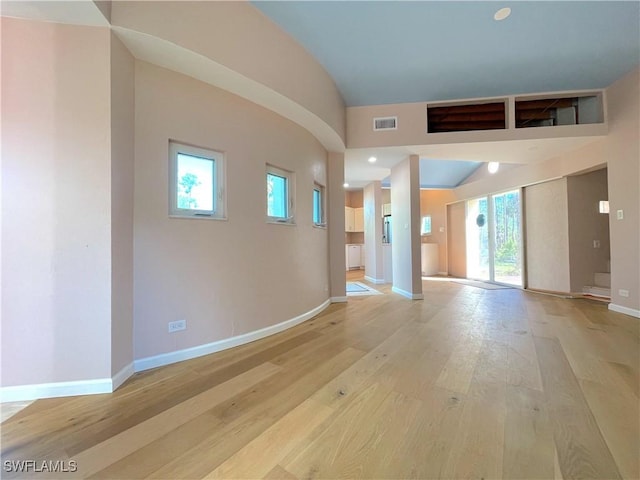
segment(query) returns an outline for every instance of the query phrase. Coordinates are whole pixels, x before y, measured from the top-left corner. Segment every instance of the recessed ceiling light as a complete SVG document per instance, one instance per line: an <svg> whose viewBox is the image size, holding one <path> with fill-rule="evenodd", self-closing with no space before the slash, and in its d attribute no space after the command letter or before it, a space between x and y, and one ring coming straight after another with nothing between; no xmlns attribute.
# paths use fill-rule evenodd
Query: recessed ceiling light
<svg viewBox="0 0 640 480"><path fill-rule="evenodd" d="M488 170L490 174L495 174L499 169L499 162L488 162Z"/></svg>
<svg viewBox="0 0 640 480"><path fill-rule="evenodd" d="M369 157L368 162L371 163L375 163L377 160L378 159L374 156L370 156L372 157Z"/></svg>
<svg viewBox="0 0 640 480"><path fill-rule="evenodd" d="M505 19L510 16L511 12L511 10L509 7L505 7L498 10L494 15L494 20L499 21L501 21Z"/></svg>
<svg viewBox="0 0 640 480"><path fill-rule="evenodd" d="M343 185L344 188L348 188L349 187L349 183L347 182L346 181Z"/></svg>

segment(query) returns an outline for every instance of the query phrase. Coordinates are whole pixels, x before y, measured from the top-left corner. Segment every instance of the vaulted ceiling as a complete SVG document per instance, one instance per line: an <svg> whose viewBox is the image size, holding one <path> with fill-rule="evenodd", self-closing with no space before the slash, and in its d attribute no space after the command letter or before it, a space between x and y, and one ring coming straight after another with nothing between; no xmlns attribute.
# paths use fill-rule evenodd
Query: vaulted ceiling
<svg viewBox="0 0 640 480"><path fill-rule="evenodd" d="M557 91L604 88L639 64L640 56L640 2L580 1L497 2L493 1L458 2L454 1L258 1L253 4L306 48L325 68L334 79L348 106L447 100ZM589 138L542 142L513 142L503 145L457 145L426 149L413 148L346 150L346 176L353 186L360 186L372 180L382 179L389 168L411 152L421 156L421 183L423 187L452 188L464 181L482 162L493 160L521 163L540 160L589 142ZM503 7L511 7L511 16L501 21L494 20L494 14ZM366 158L372 155L379 157L376 165L367 164ZM434 131L447 131L444 124Z"/></svg>
<svg viewBox="0 0 640 480"><path fill-rule="evenodd" d="M498 96L527 93L604 88L638 64L640 53L640 2L590 1L469 1L258 1L253 4L299 42L320 62L334 79L348 106L354 106ZM494 15L501 7L511 7L511 15L503 21L494 21Z"/></svg>

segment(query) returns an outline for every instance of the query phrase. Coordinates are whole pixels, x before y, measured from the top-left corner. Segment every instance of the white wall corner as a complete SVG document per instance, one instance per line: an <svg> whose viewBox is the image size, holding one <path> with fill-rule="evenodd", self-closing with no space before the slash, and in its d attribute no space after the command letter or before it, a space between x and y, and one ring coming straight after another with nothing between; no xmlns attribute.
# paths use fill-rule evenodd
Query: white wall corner
<svg viewBox="0 0 640 480"><path fill-rule="evenodd" d="M401 295L409 299L414 300L423 300L425 295L421 294L414 294L410 292L404 290L394 286L393 285L392 290L393 292Z"/></svg>
<svg viewBox="0 0 640 480"><path fill-rule="evenodd" d="M112 392L118 388L129 378L135 373L134 367L134 363L132 362L123 368L112 377Z"/></svg>
<svg viewBox="0 0 640 480"><path fill-rule="evenodd" d="M367 281L374 284L384 284L385 282L383 278L382 279L378 279L371 277L365 275L364 278Z"/></svg>
<svg viewBox="0 0 640 480"><path fill-rule="evenodd" d="M632 316L638 318L640 318L640 310L636 309L634 309L610 303L607 308L612 311Z"/></svg>

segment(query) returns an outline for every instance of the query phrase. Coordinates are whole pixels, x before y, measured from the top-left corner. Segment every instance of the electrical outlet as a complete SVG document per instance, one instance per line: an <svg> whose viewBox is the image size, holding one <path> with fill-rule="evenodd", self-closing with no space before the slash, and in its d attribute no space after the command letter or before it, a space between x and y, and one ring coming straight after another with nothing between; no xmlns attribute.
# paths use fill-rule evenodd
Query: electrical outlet
<svg viewBox="0 0 640 480"><path fill-rule="evenodd" d="M629 297L629 292L628 290L620 289L619 288L618 292L621 297Z"/></svg>
<svg viewBox="0 0 640 480"><path fill-rule="evenodd" d="M175 321L168 323L168 332L170 333L174 333L178 331L185 330L186 328L186 321L187 320L184 319Z"/></svg>
<svg viewBox="0 0 640 480"><path fill-rule="evenodd" d="M600 248L601 245L599 240L593 240L593 248Z"/></svg>
<svg viewBox="0 0 640 480"><path fill-rule="evenodd" d="M623 210L619 209L621 210L617 210L617 220L622 220L624 219L624 215Z"/></svg>

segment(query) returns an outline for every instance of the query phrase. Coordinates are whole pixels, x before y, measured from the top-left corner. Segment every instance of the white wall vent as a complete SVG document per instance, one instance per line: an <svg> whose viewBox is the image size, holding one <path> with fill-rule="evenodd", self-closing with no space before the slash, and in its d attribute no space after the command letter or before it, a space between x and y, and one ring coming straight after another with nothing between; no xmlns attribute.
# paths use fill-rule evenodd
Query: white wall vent
<svg viewBox="0 0 640 480"><path fill-rule="evenodd" d="M390 130L397 130L397 116L392 117L378 117L373 119L373 131Z"/></svg>

